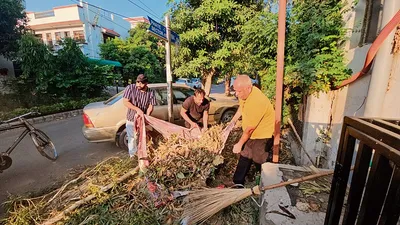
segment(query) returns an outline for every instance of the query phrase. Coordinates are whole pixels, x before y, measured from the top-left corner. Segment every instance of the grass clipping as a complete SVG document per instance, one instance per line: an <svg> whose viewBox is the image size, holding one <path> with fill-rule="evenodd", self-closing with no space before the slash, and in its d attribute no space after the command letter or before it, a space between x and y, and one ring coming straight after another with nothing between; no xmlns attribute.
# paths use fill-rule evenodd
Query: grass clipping
<svg viewBox="0 0 400 225"><path fill-rule="evenodd" d="M168 139L153 140L149 144L149 155L151 159L151 163L146 172L132 177L124 182L117 184L116 180L137 165L136 161L132 161L125 157L120 158L116 157L106 160L94 167L87 169L81 174L54 191L38 197L30 198L14 198L7 202L7 217L1 222L5 224L40 224L58 214L74 203L90 195L96 194L96 198L65 216L58 224L180 224L179 220L183 211L181 195L185 195L185 191L202 188L213 183L220 184L216 179L229 177L239 156L232 154L232 148L241 131L235 130L226 144L222 155L216 154L222 146L221 134L224 126L213 126L198 140L183 139L173 136ZM249 200L245 200L224 210L209 220L205 224L256 224L258 214ZM111 183L116 183L109 192L102 192L100 188Z"/></svg>

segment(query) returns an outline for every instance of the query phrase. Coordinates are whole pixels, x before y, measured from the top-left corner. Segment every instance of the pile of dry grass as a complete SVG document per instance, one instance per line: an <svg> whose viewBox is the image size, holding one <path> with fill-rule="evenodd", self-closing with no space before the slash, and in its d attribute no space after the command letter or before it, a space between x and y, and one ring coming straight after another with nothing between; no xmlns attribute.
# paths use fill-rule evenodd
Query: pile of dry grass
<svg viewBox="0 0 400 225"><path fill-rule="evenodd" d="M208 181L230 176L236 165L238 156L232 153L232 147L240 136L240 130L234 131L225 146L222 157L218 152L222 145L222 126L214 126L198 140L186 140L173 136L166 140L155 141L149 149L149 154L151 163L145 174L134 176L120 183L120 178L137 165L127 158L111 158L99 164L95 167L86 170L74 179L65 183L62 187L45 195L28 199L13 199L8 202L8 214L3 224L39 224L53 217L58 216L72 205L87 198L87 201L67 213L61 215L62 220L56 224L179 224L183 210L181 198L176 196L185 193L179 191L203 188L207 186ZM234 205L226 209L212 218L205 224L249 224L256 223L256 214L251 201L245 201L239 205ZM112 187L106 191L103 191L105 186ZM217 170L221 170L220 176L216 176Z"/></svg>

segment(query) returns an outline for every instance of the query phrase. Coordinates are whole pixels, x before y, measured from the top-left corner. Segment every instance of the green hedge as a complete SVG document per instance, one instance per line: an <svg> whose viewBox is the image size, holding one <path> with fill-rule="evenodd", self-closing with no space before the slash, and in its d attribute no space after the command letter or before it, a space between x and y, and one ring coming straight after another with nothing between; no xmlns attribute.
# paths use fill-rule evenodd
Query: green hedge
<svg viewBox="0 0 400 225"><path fill-rule="evenodd" d="M45 105L36 107L28 108L18 108L13 110L9 112L0 112L0 120L5 120L16 117L16 116L31 112L39 112L42 116L56 113L74 110L79 109L81 109L86 105L93 102L104 101L108 98L105 97L97 97L99 98L94 98L75 101L68 101L51 105Z"/></svg>

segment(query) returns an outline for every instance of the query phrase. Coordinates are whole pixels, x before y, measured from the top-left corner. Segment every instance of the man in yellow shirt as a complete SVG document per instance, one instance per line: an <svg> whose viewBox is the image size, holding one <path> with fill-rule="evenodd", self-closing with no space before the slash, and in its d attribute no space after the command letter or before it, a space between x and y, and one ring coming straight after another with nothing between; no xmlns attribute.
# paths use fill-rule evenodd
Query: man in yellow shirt
<svg viewBox="0 0 400 225"><path fill-rule="evenodd" d="M233 85L234 89L239 100L239 109L232 120L235 122L242 116L242 127L243 133L240 139L233 149L233 153L240 154L240 158L232 181L236 184L244 184L246 175L249 171L252 164L254 161L257 170L261 170L261 165L269 158L273 143L274 121L275 118L274 109L269 99L258 88L253 86L250 78L246 75L238 75Z"/></svg>

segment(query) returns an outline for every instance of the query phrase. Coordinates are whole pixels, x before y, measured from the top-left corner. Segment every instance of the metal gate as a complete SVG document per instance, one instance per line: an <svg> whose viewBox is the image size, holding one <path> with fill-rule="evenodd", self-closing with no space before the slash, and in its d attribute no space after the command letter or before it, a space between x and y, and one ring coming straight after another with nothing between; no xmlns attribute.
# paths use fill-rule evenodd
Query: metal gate
<svg viewBox="0 0 400 225"><path fill-rule="evenodd" d="M344 225L364 225L383 224L387 225L391 224L396 225L399 220L400 210L400 131L399 120L370 119L366 118L345 117L343 125L329 200L325 221L325 225L336 225L340 223ZM354 167L352 167L353 156L355 149L357 143L358 145ZM352 168L354 169L350 183L349 181L349 175Z"/></svg>

